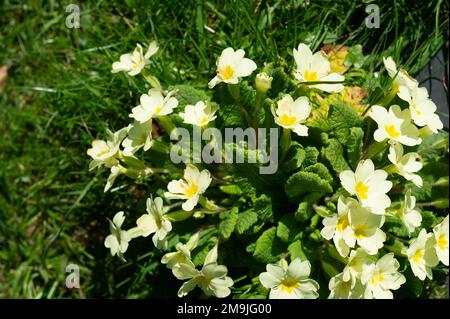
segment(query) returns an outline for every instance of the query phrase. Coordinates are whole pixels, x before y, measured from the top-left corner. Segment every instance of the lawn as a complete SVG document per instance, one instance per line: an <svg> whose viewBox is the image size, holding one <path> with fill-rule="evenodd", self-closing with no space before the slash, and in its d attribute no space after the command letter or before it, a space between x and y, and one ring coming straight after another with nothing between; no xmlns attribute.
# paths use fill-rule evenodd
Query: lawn
<svg viewBox="0 0 450 319"><path fill-rule="evenodd" d="M366 3L346 0L238 1L179 1L173 0L79 1L81 28L68 28L66 7L71 1L14 1L4 0L0 6L0 66L7 65L7 78L2 89L0 72L0 298L76 298L119 297L138 298L175 296L180 283L160 265L161 252L150 249L143 241L130 248L126 263L111 257L103 242L108 233L108 221L118 210L131 211L145 202L147 186L124 179L115 186L121 186L113 192L103 193L106 173L88 170L90 158L85 154L94 138L103 138L105 129L117 130L129 123L128 113L138 102L140 94L146 90L143 81L121 74L111 74L111 65L123 53L132 51L136 44L157 40L160 49L152 64L152 71L165 87L177 83L203 88L215 73L215 59L225 47L242 48L258 65L277 59L292 59L292 49L302 42L308 43L316 50L325 44L361 45L365 56L364 69L371 73L382 68L382 56L390 55L414 75L424 68L442 47L448 47L448 3L444 1L418 1L396 0L389 4L380 4L380 28L367 28L364 22ZM66 266L71 263L80 266L81 289L66 289ZM448 298L448 289L427 285L423 295Z"/></svg>

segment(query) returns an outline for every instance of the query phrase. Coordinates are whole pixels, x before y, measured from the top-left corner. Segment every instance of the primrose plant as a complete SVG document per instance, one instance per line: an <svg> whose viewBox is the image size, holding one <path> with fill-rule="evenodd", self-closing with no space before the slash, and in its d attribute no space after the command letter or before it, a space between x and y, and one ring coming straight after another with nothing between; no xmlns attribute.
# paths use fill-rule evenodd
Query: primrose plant
<svg viewBox="0 0 450 319"><path fill-rule="evenodd" d="M449 273L448 169L442 168L448 160L448 137L427 90L389 57L383 59L387 76L363 69L365 56L360 51L341 45L329 46L315 52L307 44L301 43L292 51L293 59L272 61L259 68L243 49L225 48L217 59L215 74L202 90L186 84L163 87L158 78L158 45L152 41L146 50L139 43L132 53L123 54L112 66L112 72L143 79L141 86L145 90L129 109L130 124L116 131L107 130L105 140L94 140L87 153L92 159L89 170L107 168L110 172L104 191L126 191L123 186L114 188L115 181L127 177L135 181L146 205L137 203L130 213L118 212L109 223L111 234L106 237L103 245L125 262L126 252L133 241L152 239L149 247L161 260L161 265L181 281L177 296L192 295L210 297L311 299L318 298L368 298L419 297L426 280L432 283L433 274ZM259 170L269 162L273 165L270 171ZM171 160L181 154L182 161Z"/></svg>

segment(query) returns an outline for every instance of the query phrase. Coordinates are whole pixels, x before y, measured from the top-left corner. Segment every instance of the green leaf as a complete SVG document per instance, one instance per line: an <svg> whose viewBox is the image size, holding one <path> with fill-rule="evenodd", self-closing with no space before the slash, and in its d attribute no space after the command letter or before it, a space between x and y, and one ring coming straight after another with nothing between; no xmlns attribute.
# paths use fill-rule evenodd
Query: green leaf
<svg viewBox="0 0 450 319"><path fill-rule="evenodd" d="M319 157L319 152L316 147L310 146L309 146L305 148L305 158L303 162L303 167L306 167L314 164L317 163L318 155Z"/></svg>
<svg viewBox="0 0 450 319"><path fill-rule="evenodd" d="M303 196L296 212L295 211L295 216L296 220L300 222L304 222L309 219L312 215L313 209L313 205L319 201L321 197L323 197L324 193L318 192L311 192Z"/></svg>
<svg viewBox="0 0 450 319"><path fill-rule="evenodd" d="M277 237L281 239L284 242L291 242L294 240L298 239L301 235L301 229L300 225L295 219L294 215L291 214L287 214L282 217L278 223L277 230Z"/></svg>
<svg viewBox="0 0 450 319"><path fill-rule="evenodd" d="M350 167L346 161L344 155L344 151L342 146L340 142L336 139L330 139L329 141L329 145L323 149L324 151L324 157L328 160L330 164L337 173L339 173L345 170L349 170L351 168Z"/></svg>
<svg viewBox="0 0 450 319"><path fill-rule="evenodd" d="M285 191L290 201L294 202L300 199L301 195L312 192L331 193L333 190L330 184L327 180L321 178L318 174L310 172L305 172L301 171L294 174L287 180L285 187Z"/></svg>
<svg viewBox="0 0 450 319"><path fill-rule="evenodd" d="M269 193L271 198L282 194L283 190L282 186L285 181L285 177L279 170L275 174L261 175L259 171L260 166L258 164L242 163L244 164L233 165L232 170L233 168L234 181L244 192L247 198L255 199L263 193Z"/></svg>
<svg viewBox="0 0 450 319"><path fill-rule="evenodd" d="M247 110L247 111L251 117L255 117L256 105L256 91L253 87L249 85L247 81L240 81L238 85L239 85L240 91L240 101L245 110ZM260 115L260 121L261 119L261 113Z"/></svg>
<svg viewBox="0 0 450 319"><path fill-rule="evenodd" d="M423 139L422 143L418 147L418 153L425 159L432 161L438 161L442 158L445 153L446 149L448 149L449 141L449 134L446 132L440 132Z"/></svg>
<svg viewBox="0 0 450 319"><path fill-rule="evenodd" d="M314 206L313 207L314 211L320 216L324 218L326 217L330 217L334 215L334 212L330 211L326 206L316 205Z"/></svg>
<svg viewBox="0 0 450 319"><path fill-rule="evenodd" d="M186 220L186 219L191 217L194 212L192 211L177 210L177 211L172 212L165 215L165 217L169 219L171 221L181 221Z"/></svg>
<svg viewBox="0 0 450 319"><path fill-rule="evenodd" d="M319 244L304 238L301 240L299 239L295 241L288 246L288 251L291 256L291 260L294 260L295 258L299 258L303 261L308 260L313 264L318 258L318 249L321 249Z"/></svg>
<svg viewBox="0 0 450 319"><path fill-rule="evenodd" d="M419 173L423 180L423 185L421 188L415 187L412 188L412 195L415 196L417 201L432 201L444 198L448 198L448 186L439 186L434 184L441 178L445 176L449 176L449 163L447 158L442 158L438 161L426 161L423 167Z"/></svg>
<svg viewBox="0 0 450 319"><path fill-rule="evenodd" d="M287 92L291 86L291 77L287 74L285 72L283 68L281 67L277 67L272 70L271 74L270 74L273 79L271 84L271 88L268 92L268 93L271 97L275 97L281 92Z"/></svg>
<svg viewBox="0 0 450 319"><path fill-rule="evenodd" d="M169 87L169 90L178 90L174 95L177 99L181 107L174 109L178 112L184 109L184 105L195 105L198 101L202 101L209 100L208 96L206 95L205 91L196 89L189 85L181 84L182 85L177 85Z"/></svg>
<svg viewBox="0 0 450 319"><path fill-rule="evenodd" d="M315 173L321 177L323 179L327 181L331 184L333 181L333 177L330 173L327 167L321 163L317 163L307 167L302 171L308 172L312 172Z"/></svg>
<svg viewBox="0 0 450 319"><path fill-rule="evenodd" d="M344 61L345 66L350 67L350 66L354 66L356 68L361 68L366 58L363 53L362 50L362 45L358 44L349 48L348 53Z"/></svg>
<svg viewBox="0 0 450 319"><path fill-rule="evenodd" d="M299 205L297 210L294 215L296 220L300 222L304 222L309 219L310 215L311 216L308 202L301 202Z"/></svg>
<svg viewBox="0 0 450 319"><path fill-rule="evenodd" d="M286 173L296 170L301 167L302 164L305 159L306 155L306 153L302 146L299 143L295 142L291 142L290 148L289 149L286 155L286 157L283 163L282 162L281 170Z"/></svg>
<svg viewBox="0 0 450 319"><path fill-rule="evenodd" d="M339 272L333 264L327 260L323 260L321 261L322 267L323 269L326 274L331 278L339 274Z"/></svg>
<svg viewBox="0 0 450 319"><path fill-rule="evenodd" d="M363 147L363 141L364 133L361 127L353 127L351 128L350 129L350 134L346 142L346 149L348 157L348 161L352 169L356 169L356 167L361 157L361 155Z"/></svg>
<svg viewBox="0 0 450 319"><path fill-rule="evenodd" d="M423 290L423 283L420 279L415 276L409 267L408 267L404 274L406 281L405 285L402 288L410 294L412 293L415 298L419 298L422 294Z"/></svg>
<svg viewBox="0 0 450 319"><path fill-rule="evenodd" d="M250 209L238 214L238 218L236 224L236 232L241 235L246 231L254 224L258 221L258 216L254 211Z"/></svg>
<svg viewBox="0 0 450 319"><path fill-rule="evenodd" d="M264 227L265 223L266 222L258 218L258 221L251 226L247 231L245 231L244 235L247 236L251 236L256 234L260 232L260 230Z"/></svg>
<svg viewBox="0 0 450 319"><path fill-rule="evenodd" d="M282 242L276 237L276 227L273 227L263 232L263 234L257 239L255 249L253 255L256 260L263 263L271 263L275 262L279 260L284 251L284 246Z"/></svg>
<svg viewBox="0 0 450 319"><path fill-rule="evenodd" d="M266 195L267 194L263 194L255 200L253 209L257 214L261 220L273 222L274 216L273 218L272 202L271 198Z"/></svg>
<svg viewBox="0 0 450 319"><path fill-rule="evenodd" d="M219 223L219 234L222 239L227 239L230 237L234 230L237 223L238 217L238 208L234 207L230 210L230 211L222 213L220 217L224 219Z"/></svg>
<svg viewBox="0 0 450 319"><path fill-rule="evenodd" d="M203 245L197 247L193 252L194 256L192 260L195 265L198 266L203 264L206 257L208 253L213 247L215 244L215 239L210 237Z"/></svg>
<svg viewBox="0 0 450 319"><path fill-rule="evenodd" d="M217 112L219 116L222 121L221 126L224 127L240 127L244 128L248 127L248 125L244 115L241 111L237 105L231 104L229 105L224 105L219 108Z"/></svg>
<svg viewBox="0 0 450 319"><path fill-rule="evenodd" d="M406 238L410 237L409 233L406 227L400 219L396 217L387 215L386 216L384 227L387 231L388 232L398 237Z"/></svg>
<svg viewBox="0 0 450 319"><path fill-rule="evenodd" d="M242 194L242 190L240 189L238 185L221 185L219 188L221 191L229 195L232 195L239 196Z"/></svg>
<svg viewBox="0 0 450 319"><path fill-rule="evenodd" d="M422 228L426 228L427 230L431 231L432 228L438 223L435 214L431 211L423 211L421 212L422 216L422 221L421 226Z"/></svg>
<svg viewBox="0 0 450 319"><path fill-rule="evenodd" d="M347 139L350 134L349 130L353 127L362 127L362 119L356 111L350 106L341 101L337 100L330 106L328 116L328 123L331 129L335 135L342 144L345 144Z"/></svg>
<svg viewBox="0 0 450 319"><path fill-rule="evenodd" d="M251 243L246 247L246 251L249 253L253 254L254 250L255 252L256 243Z"/></svg>
<svg viewBox="0 0 450 319"><path fill-rule="evenodd" d="M307 260L307 258L303 250L302 245L300 240L297 240L293 242L288 246L288 250L289 252L291 257L291 261L292 261L297 258L299 258L303 261Z"/></svg>

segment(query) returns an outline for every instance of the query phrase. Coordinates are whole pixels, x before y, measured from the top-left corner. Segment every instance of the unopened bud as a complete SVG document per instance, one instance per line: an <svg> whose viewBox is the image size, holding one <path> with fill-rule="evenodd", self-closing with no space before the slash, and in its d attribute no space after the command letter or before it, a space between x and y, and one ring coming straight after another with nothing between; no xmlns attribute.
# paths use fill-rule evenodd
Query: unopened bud
<svg viewBox="0 0 450 319"><path fill-rule="evenodd" d="M271 85L273 78L268 75L267 73L263 72L262 72L258 74L257 73L255 83L257 91L261 93L266 93L271 87Z"/></svg>

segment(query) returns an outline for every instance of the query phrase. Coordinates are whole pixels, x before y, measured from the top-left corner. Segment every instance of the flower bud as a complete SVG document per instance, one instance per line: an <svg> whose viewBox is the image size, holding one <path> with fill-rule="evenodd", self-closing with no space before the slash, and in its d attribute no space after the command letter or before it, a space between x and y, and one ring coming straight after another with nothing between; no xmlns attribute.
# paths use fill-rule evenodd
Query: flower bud
<svg viewBox="0 0 450 319"><path fill-rule="evenodd" d="M255 83L257 91L261 93L266 93L271 87L271 85L273 78L268 75L267 73L263 72L262 72L258 74L257 73Z"/></svg>

